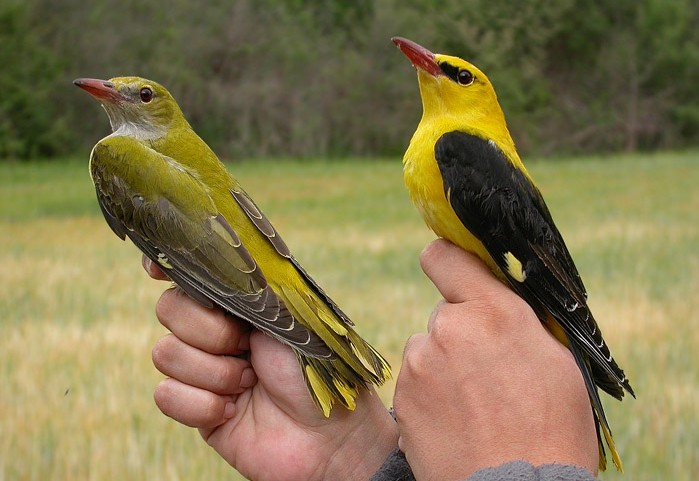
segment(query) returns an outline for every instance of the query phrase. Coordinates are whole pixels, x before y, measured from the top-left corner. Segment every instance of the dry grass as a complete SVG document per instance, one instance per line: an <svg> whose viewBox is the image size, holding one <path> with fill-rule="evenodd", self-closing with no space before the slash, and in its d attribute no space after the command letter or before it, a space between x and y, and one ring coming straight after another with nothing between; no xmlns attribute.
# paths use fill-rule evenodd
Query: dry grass
<svg viewBox="0 0 699 481"><path fill-rule="evenodd" d="M0 353L0 480L237 479L230 468L199 440L197 433L162 416L152 402L152 392L160 377L150 362L150 348L164 332L153 314L154 303L167 284L151 281L143 274L135 248L116 239L99 216L83 164L0 166ZM699 469L699 355L699 318L696 295L699 290L699 225L696 213L699 206L699 155L687 154L533 164L532 173L538 179L587 284L593 308L616 355L632 379L640 399L605 403L625 464L628 480L690 480ZM311 273L359 324L359 330L398 367L405 338L422 329L438 297L420 272L416 256L431 237L410 205L402 185L399 161L386 162L292 163L245 164L232 167ZM392 384L381 390L382 399L390 404ZM611 471L602 479L624 479Z"/></svg>

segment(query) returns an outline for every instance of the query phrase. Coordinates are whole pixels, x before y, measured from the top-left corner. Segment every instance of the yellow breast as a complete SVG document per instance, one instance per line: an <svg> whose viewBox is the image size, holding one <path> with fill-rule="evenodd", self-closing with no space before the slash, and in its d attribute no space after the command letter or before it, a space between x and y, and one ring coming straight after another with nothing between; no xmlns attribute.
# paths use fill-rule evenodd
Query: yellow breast
<svg viewBox="0 0 699 481"><path fill-rule="evenodd" d="M434 154L434 146L438 138L437 133L428 129L422 129L418 128L410 143L403 160L404 166L404 180L411 199L430 229L438 236L452 242L467 251L478 255L499 277L503 277L499 269L488 253L484 246L471 232L466 229L450 205L444 190L444 184Z"/></svg>

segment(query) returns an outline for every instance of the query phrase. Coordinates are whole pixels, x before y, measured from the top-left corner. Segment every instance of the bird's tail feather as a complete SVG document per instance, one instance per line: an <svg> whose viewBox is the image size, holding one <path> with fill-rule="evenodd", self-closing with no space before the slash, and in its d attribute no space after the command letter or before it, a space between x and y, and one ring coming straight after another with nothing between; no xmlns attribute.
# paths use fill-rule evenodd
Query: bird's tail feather
<svg viewBox="0 0 699 481"><path fill-rule="evenodd" d="M304 378L311 396L327 418L330 414L333 404L337 401L349 410L354 410L356 406L356 399L361 388L366 388L367 384L381 385L391 376L389 364L374 348L367 343L354 331L350 330L348 334L353 355L360 361L364 369L360 372L338 356L331 358L320 358L308 356L297 350L295 351L303 372Z"/></svg>
<svg viewBox="0 0 699 481"><path fill-rule="evenodd" d="M371 384L382 385L385 381L391 377L391 368L387 361L383 358L379 352L375 349L353 330L349 330L347 335L350 349L363 365L367 372L365 376L369 376Z"/></svg>
<svg viewBox="0 0 699 481"><path fill-rule="evenodd" d="M302 295L292 289L282 287L280 291L283 295L284 303L296 319L303 319L304 324L312 326L313 332L321 338L332 352L332 357L315 356L297 345L294 349L301 365L305 381L313 399L326 416L329 416L332 406L336 401L350 410L354 410L359 390L370 384L381 385L391 376L389 363L354 330L351 324L338 316L333 308L323 299L309 292Z"/></svg>
<svg viewBox="0 0 699 481"><path fill-rule="evenodd" d="M347 367L341 359L337 358L331 360L308 357L297 351L296 353L309 391L314 401L327 418L330 414L333 404L337 401L350 410L354 410L356 406L356 398L363 383L361 379L353 380L347 380Z"/></svg>
<svg viewBox="0 0 699 481"><path fill-rule="evenodd" d="M582 373L591 403L597 431L599 454L599 469L602 471L606 470L607 463L604 443L608 446L613 462L619 472L623 472L623 466L615 444L609 424L606 418L599 394L598 389L592 376L592 370L589 362L574 342L569 342L569 347Z"/></svg>

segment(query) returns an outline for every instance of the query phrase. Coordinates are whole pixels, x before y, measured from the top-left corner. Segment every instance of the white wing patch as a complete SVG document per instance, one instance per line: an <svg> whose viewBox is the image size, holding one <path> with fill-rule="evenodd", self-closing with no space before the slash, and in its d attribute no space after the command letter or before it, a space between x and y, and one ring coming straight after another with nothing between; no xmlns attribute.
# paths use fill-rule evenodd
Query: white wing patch
<svg viewBox="0 0 699 481"><path fill-rule="evenodd" d="M169 259L162 253L158 253L158 256L157 261L160 266L166 269L171 270L173 269L173 267L170 263Z"/></svg>
<svg viewBox="0 0 699 481"><path fill-rule="evenodd" d="M512 278L521 283L526 280L527 274L523 268L522 263L510 252L504 253L504 259L507 266L507 272Z"/></svg>

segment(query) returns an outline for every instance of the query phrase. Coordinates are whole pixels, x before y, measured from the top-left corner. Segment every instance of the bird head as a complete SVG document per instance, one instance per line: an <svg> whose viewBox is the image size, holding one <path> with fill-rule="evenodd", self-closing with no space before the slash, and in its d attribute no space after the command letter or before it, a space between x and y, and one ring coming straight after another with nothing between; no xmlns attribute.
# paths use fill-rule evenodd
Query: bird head
<svg viewBox="0 0 699 481"><path fill-rule="evenodd" d="M408 58L417 70L420 89L425 117L439 117L446 121L451 120L454 128L464 128L488 122L501 122L504 127L504 116L498 102L495 91L488 77L474 65L458 57L436 54L410 40L398 36L391 39Z"/></svg>
<svg viewBox="0 0 699 481"><path fill-rule="evenodd" d="M117 77L107 80L91 79L87 78L75 79L74 84L87 92L100 102L107 114L113 131L134 137L143 140L154 140L165 136L170 128L177 126L186 121L177 103L168 91L158 83L138 77Z"/></svg>

